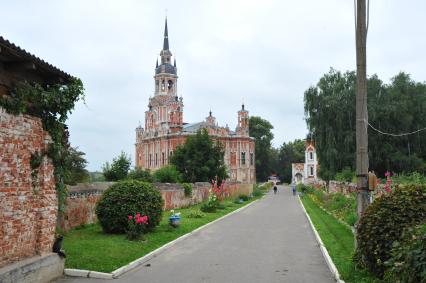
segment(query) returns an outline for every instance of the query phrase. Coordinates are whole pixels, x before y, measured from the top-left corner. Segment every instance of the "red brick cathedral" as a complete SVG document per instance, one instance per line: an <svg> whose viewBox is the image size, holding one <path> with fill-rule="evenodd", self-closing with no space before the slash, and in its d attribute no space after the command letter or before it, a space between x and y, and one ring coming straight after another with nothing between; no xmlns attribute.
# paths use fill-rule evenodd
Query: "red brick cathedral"
<svg viewBox="0 0 426 283"><path fill-rule="evenodd" d="M187 137L194 134L200 129L206 129L212 138L222 143L225 149L224 161L227 166L230 179L246 183L255 183L255 147L254 138L249 137L249 114L242 104L242 109L238 111L238 124L235 131L231 131L228 126L224 127L218 126L215 118L210 111L209 115L204 121L196 123L183 123L183 96L178 97L177 86L177 74L176 59L172 62L172 54L169 48L168 31L166 18L163 47L160 53L161 63L157 60L154 77L155 89L154 97L149 98L148 109L145 113L145 129L140 126L136 129L136 167L154 170L158 169L169 164L169 160L177 146L185 142Z"/></svg>

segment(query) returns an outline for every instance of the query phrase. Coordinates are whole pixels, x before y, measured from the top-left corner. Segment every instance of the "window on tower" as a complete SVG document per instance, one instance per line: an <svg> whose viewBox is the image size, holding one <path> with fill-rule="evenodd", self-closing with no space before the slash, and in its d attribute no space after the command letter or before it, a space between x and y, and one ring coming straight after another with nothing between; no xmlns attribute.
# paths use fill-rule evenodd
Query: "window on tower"
<svg viewBox="0 0 426 283"><path fill-rule="evenodd" d="M250 165L254 165L254 154L252 153L250 153Z"/></svg>
<svg viewBox="0 0 426 283"><path fill-rule="evenodd" d="M241 154L241 164L244 165L245 165L246 161L246 154L247 153L243 152Z"/></svg>
<svg viewBox="0 0 426 283"><path fill-rule="evenodd" d="M165 89L165 80L162 80L161 86L161 90L164 91Z"/></svg>
<svg viewBox="0 0 426 283"><path fill-rule="evenodd" d="M173 88L173 81L172 80L168 80L168 89L170 92Z"/></svg>

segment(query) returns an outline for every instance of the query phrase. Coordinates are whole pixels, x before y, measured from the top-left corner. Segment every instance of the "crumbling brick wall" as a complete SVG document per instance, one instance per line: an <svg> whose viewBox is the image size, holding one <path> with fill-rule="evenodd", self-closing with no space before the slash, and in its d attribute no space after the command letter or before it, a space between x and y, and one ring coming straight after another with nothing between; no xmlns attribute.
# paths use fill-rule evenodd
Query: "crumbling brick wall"
<svg viewBox="0 0 426 283"><path fill-rule="evenodd" d="M49 158L43 157L39 166L33 170L30 164L32 154L46 152L51 137L43 130L41 120L28 115L10 115L0 106L0 267L12 262L39 254L43 254L51 251L53 245L57 215L57 198L53 173L54 168Z"/></svg>

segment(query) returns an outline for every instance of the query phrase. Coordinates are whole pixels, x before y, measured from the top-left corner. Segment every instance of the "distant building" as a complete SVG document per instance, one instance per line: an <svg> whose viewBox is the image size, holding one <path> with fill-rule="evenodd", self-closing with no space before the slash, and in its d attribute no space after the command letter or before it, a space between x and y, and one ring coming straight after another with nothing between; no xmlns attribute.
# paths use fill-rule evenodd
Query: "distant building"
<svg viewBox="0 0 426 283"><path fill-rule="evenodd" d="M314 142L312 140L304 142L306 146L305 153L305 163L292 163L292 182L298 183L305 183L303 184L312 183L318 181L317 171L319 166Z"/></svg>
<svg viewBox="0 0 426 283"><path fill-rule="evenodd" d="M235 131L231 131L228 126L224 127L218 126L216 120L211 111L204 121L196 123L183 123L183 110L184 106L182 96L178 97L177 78L177 67L175 57L172 65L172 54L169 47L167 20L166 18L163 47L160 53L161 61L156 63L154 79L155 88L154 96L149 98L148 109L145 113L145 127L139 126L136 130L136 167L145 169L156 170L169 164L172 155L178 145L183 144L188 136L193 135L200 129L206 129L211 137L223 144L225 151L224 161L227 166L230 179L246 183L255 183L255 146L254 138L249 137L249 112L245 109L244 103L238 113L238 124ZM214 99L211 97L204 97L204 99Z"/></svg>

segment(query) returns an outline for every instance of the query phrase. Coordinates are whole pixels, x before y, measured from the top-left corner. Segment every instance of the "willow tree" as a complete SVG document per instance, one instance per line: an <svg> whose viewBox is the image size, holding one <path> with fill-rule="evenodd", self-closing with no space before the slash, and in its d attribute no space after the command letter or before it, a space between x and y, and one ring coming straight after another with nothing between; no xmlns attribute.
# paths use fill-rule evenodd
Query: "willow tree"
<svg viewBox="0 0 426 283"><path fill-rule="evenodd" d="M413 81L408 74L400 73L391 79L390 84L385 84L375 75L369 77L367 82L369 117L369 122L375 129L369 126L369 157L370 169L375 170L379 175L383 175L385 171L402 172L418 171L425 174L426 148L426 130L407 135L397 135L401 133L410 133L426 127L426 84ZM332 178L346 167L355 170L355 96L356 76L354 72L341 72L331 69L328 73L322 76L317 84L309 88L305 93L305 114L307 124L316 143L318 157L320 162L320 176L327 180Z"/></svg>

